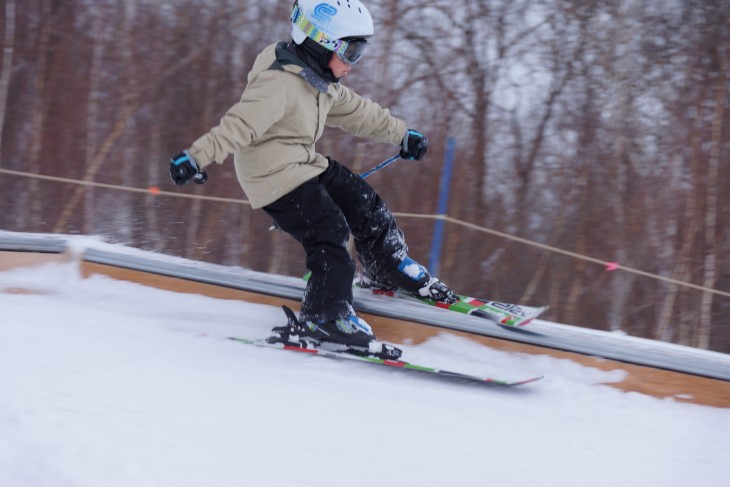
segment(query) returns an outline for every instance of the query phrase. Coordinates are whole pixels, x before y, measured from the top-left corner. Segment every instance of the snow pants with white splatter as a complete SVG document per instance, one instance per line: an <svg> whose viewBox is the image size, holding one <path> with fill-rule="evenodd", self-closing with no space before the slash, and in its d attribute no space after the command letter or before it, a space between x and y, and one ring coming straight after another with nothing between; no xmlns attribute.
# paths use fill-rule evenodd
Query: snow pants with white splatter
<svg viewBox="0 0 730 487"><path fill-rule="evenodd" d="M408 250L402 231L398 228L395 218L371 186L358 176L337 162L330 159L328 169L318 177L308 181L273 203L263 208L282 230L286 231L301 243L306 253L306 266L311 272L304 295L300 319L315 321L330 321L349 314L353 298L352 285L356 266L347 249L350 234L354 235L355 249L368 274L378 277L379 282L391 282L395 285L414 291L418 289L424 279L402 279L403 273L398 271L404 261L413 262L407 255Z"/></svg>

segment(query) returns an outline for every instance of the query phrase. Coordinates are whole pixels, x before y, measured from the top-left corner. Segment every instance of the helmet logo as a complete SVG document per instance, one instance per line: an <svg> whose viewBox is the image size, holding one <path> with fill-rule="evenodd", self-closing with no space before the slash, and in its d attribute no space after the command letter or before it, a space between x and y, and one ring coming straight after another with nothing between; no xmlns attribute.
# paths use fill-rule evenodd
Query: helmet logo
<svg viewBox="0 0 730 487"><path fill-rule="evenodd" d="M337 14L337 9L334 7L325 3L321 3L314 7L312 15L313 20L322 28L326 28L330 23L333 16Z"/></svg>

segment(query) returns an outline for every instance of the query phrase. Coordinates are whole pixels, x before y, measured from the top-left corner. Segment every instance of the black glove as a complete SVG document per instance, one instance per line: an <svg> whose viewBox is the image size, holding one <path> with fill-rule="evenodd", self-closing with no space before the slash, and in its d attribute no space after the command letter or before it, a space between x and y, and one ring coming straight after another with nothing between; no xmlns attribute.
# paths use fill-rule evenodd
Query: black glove
<svg viewBox="0 0 730 487"><path fill-rule="evenodd" d="M401 146L400 155L403 159L412 160L419 160L425 156L428 146L428 139L421 133L417 131L409 129L403 139Z"/></svg>
<svg viewBox="0 0 730 487"><path fill-rule="evenodd" d="M170 175L173 182L177 185L181 186L187 184L191 179L198 184L203 184L207 181L208 176L206 171L201 171L195 160L189 152L186 150L172 157L170 167Z"/></svg>

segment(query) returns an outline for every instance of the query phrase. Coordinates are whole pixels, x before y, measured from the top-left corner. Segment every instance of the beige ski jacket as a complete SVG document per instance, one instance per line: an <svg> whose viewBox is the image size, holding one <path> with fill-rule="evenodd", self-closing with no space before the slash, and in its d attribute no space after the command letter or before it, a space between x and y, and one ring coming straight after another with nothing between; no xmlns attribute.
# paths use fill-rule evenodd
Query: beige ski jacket
<svg viewBox="0 0 730 487"><path fill-rule="evenodd" d="M285 42L269 46L259 54L248 77L248 83L239 102L234 105L211 131L194 142L189 151L202 169L214 162L221 163L233 153L237 177L253 208L260 208L273 202L305 182L321 174L327 167L327 159L315 151L315 144L322 135L325 125L340 128L357 136L367 137L377 141L400 144L407 131L405 122L390 115L390 111L360 96L340 83L328 83L286 49Z"/></svg>

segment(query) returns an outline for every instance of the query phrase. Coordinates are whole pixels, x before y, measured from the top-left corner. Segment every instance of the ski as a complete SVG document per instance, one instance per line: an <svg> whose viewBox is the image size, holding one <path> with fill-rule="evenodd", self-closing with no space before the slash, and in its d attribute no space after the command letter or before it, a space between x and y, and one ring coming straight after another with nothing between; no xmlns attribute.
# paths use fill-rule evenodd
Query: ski
<svg viewBox="0 0 730 487"><path fill-rule="evenodd" d="M549 306L533 307L481 299L460 295L456 295L458 299L455 303L448 304L414 296L410 294L398 291L385 291L363 287L356 285L356 287L370 292L375 295L387 296L425 304L443 309L481 318L494 324L509 327L521 327L526 325L546 311Z"/></svg>
<svg viewBox="0 0 730 487"><path fill-rule="evenodd" d="M229 337L230 340L240 343L282 350L304 353L312 355L337 359L345 359L370 364L388 366L402 370L434 375L438 377L453 379L493 386L506 387L511 387L525 384L540 380L544 376L537 376L519 380L506 380L485 376L480 376L444 370L436 368L413 364L399 360L391 360L343 351L332 351L317 347L305 347L288 345L283 343L270 343L265 340L234 337Z"/></svg>
<svg viewBox="0 0 730 487"><path fill-rule="evenodd" d="M353 288L368 291L374 295L392 297L420 303L480 318L499 326L516 328L525 326L545 312L550 306L534 307L482 299L456 294L458 300L451 304L433 301L427 298L423 298L398 290L390 291L375 289L362 285L362 280L356 278L353 283ZM310 278L311 272L307 272L303 277L304 282Z"/></svg>

